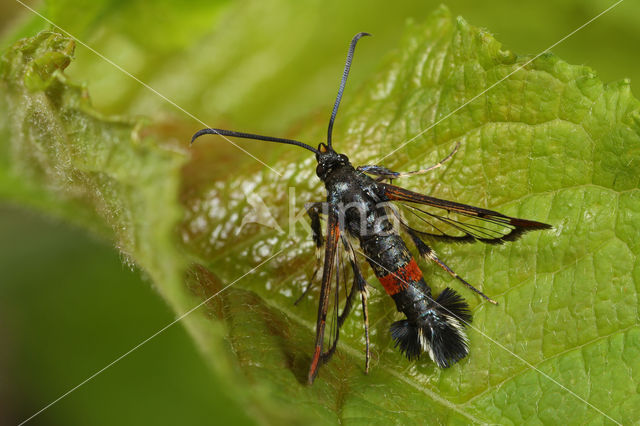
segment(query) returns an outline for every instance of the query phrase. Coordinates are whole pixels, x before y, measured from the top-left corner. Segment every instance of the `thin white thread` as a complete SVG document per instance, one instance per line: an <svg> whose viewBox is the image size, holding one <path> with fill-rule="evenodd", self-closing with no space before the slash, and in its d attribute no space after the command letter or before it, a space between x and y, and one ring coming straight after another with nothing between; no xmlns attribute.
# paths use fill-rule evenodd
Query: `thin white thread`
<svg viewBox="0 0 640 426"><path fill-rule="evenodd" d="M618 0L618 1L567 35L541 52L507 75L493 84L483 91L464 103L460 106L442 118L399 146L375 162L374 164L380 164L385 159L404 147L411 142L416 139L442 122L493 88L498 85L517 72L522 69L547 52L573 35L618 5L625 0Z"/></svg>
<svg viewBox="0 0 640 426"><path fill-rule="evenodd" d="M547 374L540 370L520 356L510 350L500 343L470 324L460 319L468 327L474 330L525 364L529 367L560 387L584 403L615 423L621 426L621 423L612 418L597 407L590 403L580 396L557 381ZM357 252L370 261L376 264L406 284L409 285L404 279L369 257L363 252L358 250ZM455 316L455 314L432 298L431 300L443 309Z"/></svg>
<svg viewBox="0 0 640 426"><path fill-rule="evenodd" d="M47 22L54 27L58 29L95 54L99 57L119 70L170 104L207 128L211 127L164 95L146 83L145 83L123 68L103 55L99 52L76 37L21 1L22 0L14 0ZM277 171L223 135L217 134L240 150L268 168L273 172L279 176L283 175Z"/></svg>
<svg viewBox="0 0 640 426"><path fill-rule="evenodd" d="M97 371L77 385L72 388L23 421L18 426L22 426L76 390L99 375L106 370L160 334L211 300L246 276L250 274L263 265L284 251L284 248L247 272L240 277L200 303L141 342L111 362L104 367Z"/></svg>

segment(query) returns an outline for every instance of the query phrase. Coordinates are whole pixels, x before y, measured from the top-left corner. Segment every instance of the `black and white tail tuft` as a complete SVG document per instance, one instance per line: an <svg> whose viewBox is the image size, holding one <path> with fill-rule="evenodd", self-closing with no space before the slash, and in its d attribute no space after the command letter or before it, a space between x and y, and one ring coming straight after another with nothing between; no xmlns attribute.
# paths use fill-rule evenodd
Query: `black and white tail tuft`
<svg viewBox="0 0 640 426"><path fill-rule="evenodd" d="M471 322L472 317L467 304L462 297L450 288L446 288L414 324L406 319L392 323L390 330L396 346L409 360L418 359L422 351L428 352L432 360L437 363L439 367L446 368L468 355L468 340L464 330L467 323Z"/></svg>

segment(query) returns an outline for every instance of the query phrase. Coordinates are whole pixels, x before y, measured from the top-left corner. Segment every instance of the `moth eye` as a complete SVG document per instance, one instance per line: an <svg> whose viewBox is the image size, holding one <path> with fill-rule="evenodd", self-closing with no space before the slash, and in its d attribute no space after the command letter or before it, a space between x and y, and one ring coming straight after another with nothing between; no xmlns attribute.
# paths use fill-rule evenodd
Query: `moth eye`
<svg viewBox="0 0 640 426"><path fill-rule="evenodd" d="M345 161L345 162L349 160L348 159L346 155L342 154L339 155L340 160Z"/></svg>

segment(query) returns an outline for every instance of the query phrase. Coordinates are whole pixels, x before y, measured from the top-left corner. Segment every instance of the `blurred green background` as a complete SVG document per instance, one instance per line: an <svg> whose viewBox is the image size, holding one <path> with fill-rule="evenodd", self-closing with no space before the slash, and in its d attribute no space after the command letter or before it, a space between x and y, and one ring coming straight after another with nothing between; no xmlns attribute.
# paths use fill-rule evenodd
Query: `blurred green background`
<svg viewBox="0 0 640 426"><path fill-rule="evenodd" d="M441 1L259 1L193 1L176 8L177 3L167 0L155 2L72 2L27 2L64 28L175 100L191 99L187 108L198 117L225 126L268 134L285 134L309 116L325 120L335 93L347 43L356 31L369 31L376 36L376 48L359 52L350 85L357 88L399 42L407 19L422 21ZM14 205L0 204L0 347L0 424L14 424L23 420L173 320L173 314L149 283L127 268L111 244L74 227ZM34 419L33 424L252 424L243 409L227 398L182 327L176 325ZM445 2L453 13L465 17L471 24L487 28L508 48L519 54L537 54L615 2L570 0L526 2L461 0ZM635 82L640 80L638 5L626 1L552 50L569 63L591 65L605 82L628 78ZM68 73L74 80L87 83L95 107L107 114L144 114L178 135L189 134L200 125L79 45ZM20 37L33 35L48 25L14 0L4 0L0 5L0 46L5 47ZM198 96L185 92L181 79L198 77L198 69L210 69L211 90ZM197 44L214 41L219 44L216 58L198 58ZM234 44L236 34L249 28L259 36L248 46ZM133 16L143 22L157 22L156 31L138 31L130 23ZM260 153L258 145L251 150Z"/></svg>

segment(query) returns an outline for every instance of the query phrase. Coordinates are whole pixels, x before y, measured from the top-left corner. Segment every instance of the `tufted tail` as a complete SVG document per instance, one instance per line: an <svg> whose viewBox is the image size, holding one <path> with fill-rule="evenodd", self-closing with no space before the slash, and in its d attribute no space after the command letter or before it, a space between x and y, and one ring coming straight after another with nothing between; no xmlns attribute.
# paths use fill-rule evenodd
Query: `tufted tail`
<svg viewBox="0 0 640 426"><path fill-rule="evenodd" d="M446 368L468 355L468 340L463 328L473 319L468 306L462 297L450 288L446 288L422 315L415 323L405 319L393 323L390 328L391 334L395 342L395 347L399 347L400 351L410 360L419 358L422 351L428 352L432 360L437 363L439 367Z"/></svg>

